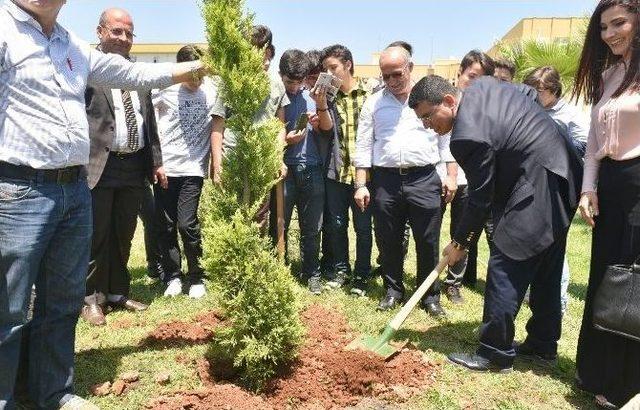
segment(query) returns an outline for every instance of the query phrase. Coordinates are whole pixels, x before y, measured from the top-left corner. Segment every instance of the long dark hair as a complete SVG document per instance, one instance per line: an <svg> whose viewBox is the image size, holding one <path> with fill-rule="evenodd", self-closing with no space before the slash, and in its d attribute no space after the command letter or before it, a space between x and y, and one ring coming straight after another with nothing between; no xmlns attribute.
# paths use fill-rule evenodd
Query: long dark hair
<svg viewBox="0 0 640 410"><path fill-rule="evenodd" d="M602 13L611 7L618 6L622 7L638 18L640 11L640 2L636 0L601 0L598 4L590 19L578 68L576 73L572 98L577 100L584 92L584 100L591 105L598 102L602 94L601 77L603 72L611 66L619 62L622 57L614 55L607 44L602 40L600 26ZM639 70L640 60L640 32L637 19L635 34L630 46L632 49L631 60L621 84L611 97L618 97L628 88L637 89L640 84L640 74Z"/></svg>

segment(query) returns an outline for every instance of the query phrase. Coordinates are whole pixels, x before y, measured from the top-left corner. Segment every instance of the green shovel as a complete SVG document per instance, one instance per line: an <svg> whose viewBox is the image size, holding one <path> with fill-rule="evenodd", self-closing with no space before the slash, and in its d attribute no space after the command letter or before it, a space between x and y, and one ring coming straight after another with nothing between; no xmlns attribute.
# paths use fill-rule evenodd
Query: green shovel
<svg viewBox="0 0 640 410"><path fill-rule="evenodd" d="M346 349L351 350L359 349L373 352L381 356L386 360L398 352L404 344L401 346L394 346L389 343L390 340L411 312L422 298L431 285L433 284L447 264L448 258L444 257L418 288L407 302L385 328L379 336L363 335L350 342Z"/></svg>

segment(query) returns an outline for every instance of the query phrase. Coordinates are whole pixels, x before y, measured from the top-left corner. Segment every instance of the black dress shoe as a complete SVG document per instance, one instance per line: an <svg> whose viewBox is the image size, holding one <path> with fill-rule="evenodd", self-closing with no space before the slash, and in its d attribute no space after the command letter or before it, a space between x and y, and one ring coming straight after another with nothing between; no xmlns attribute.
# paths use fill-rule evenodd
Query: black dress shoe
<svg viewBox="0 0 640 410"><path fill-rule="evenodd" d="M539 352L535 350L528 344L526 342L518 344L514 342L514 347L517 356L525 359L534 361L539 362L543 364L550 365L555 365L557 362L557 354L553 353L545 353Z"/></svg>
<svg viewBox="0 0 640 410"><path fill-rule="evenodd" d="M398 297L387 295L380 301L377 307L378 312L379 311L384 311L389 310L393 308L397 305L401 305L403 300L403 298L402 297Z"/></svg>
<svg viewBox="0 0 640 410"><path fill-rule="evenodd" d="M140 302L138 302L123 296L118 301L112 302L108 303L113 307L136 312L147 310L148 306Z"/></svg>
<svg viewBox="0 0 640 410"><path fill-rule="evenodd" d="M439 302L431 302L433 303L429 303L423 304L423 307L427 313L431 316L435 318L444 318L446 317L446 313Z"/></svg>
<svg viewBox="0 0 640 410"><path fill-rule="evenodd" d="M476 354L462 353L453 353L447 356L449 360L454 363L465 367L473 371L486 372L509 373L514 369L510 366L502 367L493 363L488 359Z"/></svg>

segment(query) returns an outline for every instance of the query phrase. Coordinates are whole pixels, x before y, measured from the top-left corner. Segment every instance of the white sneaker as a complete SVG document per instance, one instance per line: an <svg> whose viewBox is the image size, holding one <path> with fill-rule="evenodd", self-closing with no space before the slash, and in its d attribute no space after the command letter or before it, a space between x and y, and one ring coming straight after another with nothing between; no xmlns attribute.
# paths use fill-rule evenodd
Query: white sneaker
<svg viewBox="0 0 640 410"><path fill-rule="evenodd" d="M164 296L169 296L171 297L180 295L182 292L182 283L180 278L175 278L171 280L170 280L168 284L167 288L164 293Z"/></svg>
<svg viewBox="0 0 640 410"><path fill-rule="evenodd" d="M65 404L60 407L60 410L100 410L100 408L96 405L78 396L73 396L70 400L66 401Z"/></svg>
<svg viewBox="0 0 640 410"><path fill-rule="evenodd" d="M195 284L190 286L189 292L188 294L190 298L198 299L206 295L206 289L204 284L200 283L201 284Z"/></svg>

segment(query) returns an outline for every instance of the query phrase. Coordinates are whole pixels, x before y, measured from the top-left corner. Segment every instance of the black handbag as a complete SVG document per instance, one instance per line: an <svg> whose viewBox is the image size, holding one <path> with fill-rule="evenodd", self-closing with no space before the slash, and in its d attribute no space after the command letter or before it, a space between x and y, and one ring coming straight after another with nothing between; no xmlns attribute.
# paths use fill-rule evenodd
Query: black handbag
<svg viewBox="0 0 640 410"><path fill-rule="evenodd" d="M608 265L603 280L596 293L593 306L593 322L596 329L609 332L638 341L640 341L640 265L638 258L630 265Z"/></svg>

